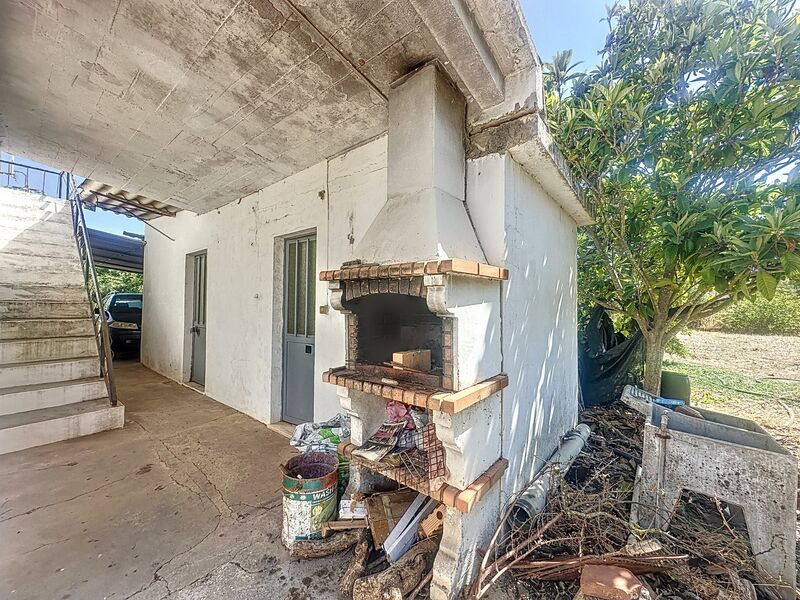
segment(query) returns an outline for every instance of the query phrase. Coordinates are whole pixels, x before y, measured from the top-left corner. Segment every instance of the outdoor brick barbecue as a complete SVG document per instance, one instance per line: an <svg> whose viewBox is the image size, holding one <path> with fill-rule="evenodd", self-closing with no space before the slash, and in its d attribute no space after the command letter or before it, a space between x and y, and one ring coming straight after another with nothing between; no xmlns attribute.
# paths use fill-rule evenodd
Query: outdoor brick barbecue
<svg viewBox="0 0 800 600"><path fill-rule="evenodd" d="M321 271L320 280L328 283L330 305L345 316L345 354L321 376L324 382L336 385L341 405L351 418L352 438L340 446L341 453L352 457L351 472L361 492L368 493L375 472L437 499L447 507L441 544L434 565L431 593L433 599L452 598L473 575L479 551L500 515L504 479L515 487L531 478L539 452L549 454L560 436L573 425L577 398L568 391L562 407L511 395L504 405L503 393L512 382L504 369L504 331L523 344L528 334L513 332L519 323L504 320L505 314L518 314L535 295L524 296L522 305L508 291L531 285L531 245L512 268L489 263L483 244L497 247L494 239L477 235L506 237L502 228L487 234L486 223L476 223L468 208L468 195L479 191L469 188L465 125L466 101L432 63L397 82L389 97L387 176L388 199L355 249L354 258L337 269ZM353 454L387 421L387 401L424 409L430 421L417 434L414 458L403 458L401 463L372 462ZM479 200L502 215L521 199L515 195L535 184L524 178L517 188L495 187ZM516 386L530 387L537 376L540 390L551 384L534 373L542 366L529 357L514 356ZM535 403L547 408L551 425L539 435L516 435L532 428ZM423 368L407 368L394 362L394 356L421 352L428 361ZM516 174L509 162L488 165L508 179ZM567 373L565 390L573 390L574 373ZM515 453L504 457L504 443Z"/></svg>
<svg viewBox="0 0 800 600"><path fill-rule="evenodd" d="M467 261L450 260L378 266L358 266L322 273L321 278L330 282L332 305L347 315L347 354L344 367L324 372L323 380L347 389L355 446L361 445L386 418L380 409L390 400L433 411L437 438L446 448L446 460L432 460L422 473L410 474L402 468L381 471L426 494L441 498L446 504L456 507L455 497L479 479L481 493L471 494L469 502L460 502L457 507L466 513L487 487L496 482L507 464L497 456L478 461L462 456L465 449L454 440L466 429L474 427L469 419L460 427L453 428L453 416L496 394L508 385L507 375L493 371L492 363L481 361L473 350L483 344L485 330L466 317L459 319L456 315L470 307L487 305L497 294L496 285L509 275L506 270ZM423 348L431 351L431 370L396 369L390 362L393 352ZM471 291L464 296L464 306L447 303L449 285L459 287L462 278L476 278L484 280L477 286L467 286ZM385 308L378 332L368 325L380 319L359 310L359 304L366 298ZM446 492L431 483L440 478L452 489ZM372 343L384 352L363 352ZM430 447L427 455L439 457L442 453ZM480 478L491 469L491 476Z"/></svg>

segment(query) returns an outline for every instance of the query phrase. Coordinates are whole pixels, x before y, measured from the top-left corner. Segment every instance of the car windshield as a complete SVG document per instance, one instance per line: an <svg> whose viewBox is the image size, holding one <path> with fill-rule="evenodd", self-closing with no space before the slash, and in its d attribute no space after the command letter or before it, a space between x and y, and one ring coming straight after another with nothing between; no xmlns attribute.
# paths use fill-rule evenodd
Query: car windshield
<svg viewBox="0 0 800 600"><path fill-rule="evenodd" d="M113 300L113 302L109 308L114 309L121 311L129 311L142 310L142 299L141 295L116 295Z"/></svg>

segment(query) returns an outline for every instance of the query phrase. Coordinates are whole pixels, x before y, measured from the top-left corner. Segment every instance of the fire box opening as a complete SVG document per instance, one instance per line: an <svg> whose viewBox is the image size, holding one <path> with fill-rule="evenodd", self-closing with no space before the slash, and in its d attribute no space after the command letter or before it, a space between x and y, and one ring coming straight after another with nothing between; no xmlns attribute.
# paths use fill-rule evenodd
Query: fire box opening
<svg viewBox="0 0 800 600"><path fill-rule="evenodd" d="M356 339L356 362L362 364L383 365L391 363L393 352L428 349L431 353L431 372L442 373L442 348L443 320L429 310L425 298L400 294L372 294L345 302L346 308L357 316L357 326L354 332Z"/></svg>

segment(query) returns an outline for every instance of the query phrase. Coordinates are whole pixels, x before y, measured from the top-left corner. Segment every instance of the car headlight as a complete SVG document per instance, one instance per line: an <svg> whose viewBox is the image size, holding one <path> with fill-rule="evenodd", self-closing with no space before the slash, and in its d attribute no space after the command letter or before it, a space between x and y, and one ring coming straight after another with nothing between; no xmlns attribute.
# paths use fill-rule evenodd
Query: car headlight
<svg viewBox="0 0 800 600"><path fill-rule="evenodd" d="M109 327L119 329L134 329L132 330L138 329L138 325L135 323L121 322L117 321L113 321L109 323Z"/></svg>

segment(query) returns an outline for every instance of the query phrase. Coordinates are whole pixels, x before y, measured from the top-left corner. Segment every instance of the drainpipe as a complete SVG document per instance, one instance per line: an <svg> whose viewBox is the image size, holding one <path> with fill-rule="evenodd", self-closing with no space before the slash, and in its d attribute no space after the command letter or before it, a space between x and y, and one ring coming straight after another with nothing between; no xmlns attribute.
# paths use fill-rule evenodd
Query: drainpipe
<svg viewBox="0 0 800 600"><path fill-rule="evenodd" d="M541 475L517 500L509 515L509 524L513 527L518 527L529 521L542 512L546 506L547 498L552 487L570 467L585 445L591 433L591 428L586 424L580 424L564 436L559 446L542 469Z"/></svg>

